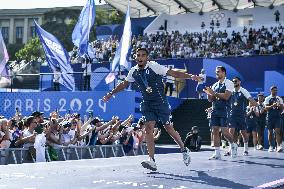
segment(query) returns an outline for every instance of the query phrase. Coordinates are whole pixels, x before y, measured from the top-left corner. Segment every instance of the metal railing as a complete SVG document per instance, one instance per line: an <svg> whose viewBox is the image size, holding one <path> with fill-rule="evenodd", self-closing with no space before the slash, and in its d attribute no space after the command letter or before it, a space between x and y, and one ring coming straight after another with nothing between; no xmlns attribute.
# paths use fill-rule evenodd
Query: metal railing
<svg viewBox="0 0 284 189"><path fill-rule="evenodd" d="M146 146L143 142L143 144L139 145L137 149L133 149L126 155L123 149L123 145L118 144L116 145L107 145L85 146L72 146L68 147L64 146L54 148L57 154L58 158L57 160L53 160L47 146L45 149L46 160L49 162L54 161L62 161L73 160L88 159L103 158L116 157L120 157L128 155L133 156L140 155L144 155L148 152L146 150ZM31 163L36 163L35 157L33 157L28 148L9 148L5 149L0 149L0 165L14 164Z"/></svg>
<svg viewBox="0 0 284 189"><path fill-rule="evenodd" d="M3 83L1 86L0 91L10 92L21 91L26 92L26 91L30 92L32 91L36 92L47 91L56 91L53 80L54 73L40 73L36 74L16 74L9 76L10 80L10 83L3 87ZM84 76L84 72L75 72L71 73L63 73L66 74L73 74L75 81L75 91L104 91L109 90L115 87L121 80L117 77L111 85L105 84L104 80L105 76L110 72L92 72L89 81ZM179 92L185 88L187 88L185 81L180 80L174 80L174 84L173 97L179 97ZM138 86L132 85L131 90L138 90ZM104 83L96 86L94 86L94 83L100 83L100 82ZM61 85L59 91L65 90ZM166 81L166 78L163 80Z"/></svg>

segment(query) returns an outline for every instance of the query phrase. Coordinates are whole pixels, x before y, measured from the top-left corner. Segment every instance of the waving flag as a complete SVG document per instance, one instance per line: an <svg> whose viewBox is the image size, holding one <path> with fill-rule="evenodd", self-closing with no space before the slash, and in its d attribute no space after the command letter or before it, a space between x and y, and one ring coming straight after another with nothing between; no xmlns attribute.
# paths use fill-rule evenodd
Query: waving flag
<svg viewBox="0 0 284 189"><path fill-rule="evenodd" d="M131 33L132 35L131 28L130 11L130 7L128 4L128 7L125 20L124 28L122 37L116 51L115 56L111 65L111 73L109 73L105 80L107 84L112 82L115 78L115 71L118 66L118 63L125 68L128 69L130 68L130 65L128 61L126 60L127 56L131 43Z"/></svg>
<svg viewBox="0 0 284 189"><path fill-rule="evenodd" d="M5 72L6 70L6 63L8 62L9 58L7 50L5 44L4 40L2 36L1 31L0 32L0 75L2 76L6 76Z"/></svg>
<svg viewBox="0 0 284 189"><path fill-rule="evenodd" d="M68 53L57 39L57 38L43 29L35 22L35 25L37 33L39 37L45 53L46 57L46 59L54 73L59 66L61 74L61 78L59 81L60 83L70 90L74 91L75 87L75 83L73 75L73 70L70 64L70 61Z"/></svg>
<svg viewBox="0 0 284 189"><path fill-rule="evenodd" d="M95 8L95 4L94 0L88 0L87 3L82 10L80 14L80 16L76 25L73 31L72 36L72 40L75 46L77 46L79 49L79 55L88 54L89 54L90 57L92 53L92 47L89 46L89 36L91 28L93 25L95 21L95 12L96 14Z"/></svg>

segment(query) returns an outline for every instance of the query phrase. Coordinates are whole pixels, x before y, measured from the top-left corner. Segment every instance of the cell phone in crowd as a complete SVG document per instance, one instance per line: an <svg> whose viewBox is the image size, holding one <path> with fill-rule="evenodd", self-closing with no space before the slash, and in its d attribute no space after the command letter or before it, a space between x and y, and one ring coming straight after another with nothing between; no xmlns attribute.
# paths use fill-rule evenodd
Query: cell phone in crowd
<svg viewBox="0 0 284 189"><path fill-rule="evenodd" d="M93 111L89 111L89 117L93 117Z"/></svg>

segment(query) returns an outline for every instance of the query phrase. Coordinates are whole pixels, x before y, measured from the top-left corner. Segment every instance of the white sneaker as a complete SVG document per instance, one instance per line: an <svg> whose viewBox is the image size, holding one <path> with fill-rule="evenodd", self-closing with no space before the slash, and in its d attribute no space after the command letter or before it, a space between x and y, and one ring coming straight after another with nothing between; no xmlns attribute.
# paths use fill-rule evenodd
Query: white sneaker
<svg viewBox="0 0 284 189"><path fill-rule="evenodd" d="M257 150L257 146L255 146L254 149L255 152Z"/></svg>
<svg viewBox="0 0 284 189"><path fill-rule="evenodd" d="M226 141L225 140L221 140L222 146L222 148L226 148L227 144L226 146Z"/></svg>
<svg viewBox="0 0 284 189"><path fill-rule="evenodd" d="M230 150L229 151L225 151L223 155L226 156L230 156L231 155Z"/></svg>
<svg viewBox="0 0 284 189"><path fill-rule="evenodd" d="M281 146L278 146L277 148L277 152L282 152L283 150Z"/></svg>
<svg viewBox="0 0 284 189"><path fill-rule="evenodd" d="M157 166L155 162L154 162L152 158L149 158L149 160L144 160L146 161L141 162L141 164L143 167L152 171L156 171L157 170Z"/></svg>
<svg viewBox="0 0 284 189"><path fill-rule="evenodd" d="M268 150L268 152L273 152L274 150L274 149L271 145Z"/></svg>
<svg viewBox="0 0 284 189"><path fill-rule="evenodd" d="M188 148L184 148L186 149L183 151L183 160L186 166L188 166L190 163L191 162L190 151Z"/></svg>
<svg viewBox="0 0 284 189"><path fill-rule="evenodd" d="M210 158L209 156L209 160L221 160L221 154L219 153L214 153Z"/></svg>
<svg viewBox="0 0 284 189"><path fill-rule="evenodd" d="M236 143L232 143L231 148L231 156L232 158L236 158L237 156L237 151L238 147Z"/></svg>
<svg viewBox="0 0 284 189"><path fill-rule="evenodd" d="M257 148L257 150L263 150L263 146L262 145L258 145Z"/></svg>
<svg viewBox="0 0 284 189"><path fill-rule="evenodd" d="M243 156L248 156L248 151L244 151L243 154Z"/></svg>

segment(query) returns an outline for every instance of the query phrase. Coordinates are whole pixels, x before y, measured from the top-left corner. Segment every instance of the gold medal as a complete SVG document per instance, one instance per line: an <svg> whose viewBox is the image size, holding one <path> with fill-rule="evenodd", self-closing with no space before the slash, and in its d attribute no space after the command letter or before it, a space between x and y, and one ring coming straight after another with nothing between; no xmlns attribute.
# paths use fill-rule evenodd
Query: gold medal
<svg viewBox="0 0 284 189"><path fill-rule="evenodd" d="M234 106L237 106L239 104L236 102L234 102Z"/></svg>
<svg viewBox="0 0 284 189"><path fill-rule="evenodd" d="M147 87L146 90L146 92L151 93L152 93L152 88L151 87Z"/></svg>

